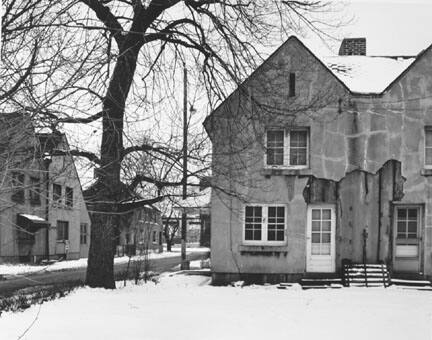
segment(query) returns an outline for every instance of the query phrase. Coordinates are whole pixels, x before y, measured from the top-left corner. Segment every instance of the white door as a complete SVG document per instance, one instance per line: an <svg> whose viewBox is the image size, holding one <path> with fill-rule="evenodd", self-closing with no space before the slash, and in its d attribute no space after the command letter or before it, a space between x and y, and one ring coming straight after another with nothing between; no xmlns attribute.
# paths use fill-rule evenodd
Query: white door
<svg viewBox="0 0 432 340"><path fill-rule="evenodd" d="M307 251L306 268L307 272L335 272L335 209L333 205L313 205L308 206L307 217Z"/></svg>
<svg viewBox="0 0 432 340"><path fill-rule="evenodd" d="M395 209L395 214L394 251L393 269L397 272L420 272L421 236L421 206L397 206Z"/></svg>

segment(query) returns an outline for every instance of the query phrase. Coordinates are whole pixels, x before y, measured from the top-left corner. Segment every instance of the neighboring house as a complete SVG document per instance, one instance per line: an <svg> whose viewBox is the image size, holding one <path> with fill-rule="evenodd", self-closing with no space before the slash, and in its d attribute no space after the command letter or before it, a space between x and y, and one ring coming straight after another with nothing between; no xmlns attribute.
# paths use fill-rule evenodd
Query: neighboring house
<svg viewBox="0 0 432 340"><path fill-rule="evenodd" d="M132 254L136 255L145 254L146 251L158 252L159 253L163 252L163 240L162 219L161 212L156 208L149 205L135 208L123 216L120 223L117 241L117 255L121 256L125 254Z"/></svg>
<svg viewBox="0 0 432 340"><path fill-rule="evenodd" d="M213 144L213 170L211 210L211 259L214 282L219 283L245 278L271 281L296 280L310 273L326 275L340 271L344 260L360 263L385 263L393 274L432 277L432 45L416 56L374 57L366 56L366 39L344 39L339 56L318 58L297 37L291 37L278 49L206 119L204 124Z"/></svg>
<svg viewBox="0 0 432 340"><path fill-rule="evenodd" d="M154 252L163 252L162 219L161 213L155 206L140 203L142 197L136 193L130 190L126 184L122 183L122 190L120 198L120 207L117 214L118 218L116 223L114 244L116 248L116 256L144 254L147 250ZM97 209L96 205L95 197L97 197L97 192L102 189L100 181L96 180L93 184L88 187L84 192L85 201L92 214Z"/></svg>
<svg viewBox="0 0 432 340"><path fill-rule="evenodd" d="M7 118L4 114L0 123L3 132L8 131L7 136L2 136L2 145L1 156L3 163L1 170L2 185L0 192L1 205L0 214L0 262L37 262L43 259L57 259L61 258L74 259L87 256L89 243L90 221L83 199L80 182L75 167L72 156L66 153L69 149L65 134L36 134L29 118L23 115L11 115ZM54 150L60 151L62 155L52 156Z"/></svg>
<svg viewBox="0 0 432 340"><path fill-rule="evenodd" d="M210 247L210 204L211 188L206 188L196 193L192 196L180 201L177 206L174 207L176 217L170 217L171 222L176 221L179 225L176 236L174 240L175 243L181 243L181 222L182 220L181 215L184 209L187 217L186 222L187 224L186 229L187 231L186 236L187 243L197 243L201 246Z"/></svg>

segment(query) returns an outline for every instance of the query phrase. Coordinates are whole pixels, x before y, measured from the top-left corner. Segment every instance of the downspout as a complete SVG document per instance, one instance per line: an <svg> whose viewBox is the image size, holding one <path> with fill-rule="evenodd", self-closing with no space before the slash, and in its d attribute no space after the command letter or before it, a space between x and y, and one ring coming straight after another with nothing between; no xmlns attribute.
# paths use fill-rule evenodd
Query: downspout
<svg viewBox="0 0 432 340"><path fill-rule="evenodd" d="M46 158L45 157L44 162L46 173L45 179L46 181L46 186L45 205L46 203L45 210L45 218L48 223L46 227L46 238L45 243L46 241L45 248L46 258L49 262L50 257L49 244L50 239L49 236L50 225L49 222L49 207L50 199L49 201L50 194L49 187L50 189L50 184L49 167L51 163L51 158Z"/></svg>
<svg viewBox="0 0 432 340"><path fill-rule="evenodd" d="M380 259L381 237L382 222L381 219L382 215L381 212L382 206L381 202L382 196L382 180L381 169L378 173L379 188L378 195L378 231L377 250L377 263L379 263Z"/></svg>

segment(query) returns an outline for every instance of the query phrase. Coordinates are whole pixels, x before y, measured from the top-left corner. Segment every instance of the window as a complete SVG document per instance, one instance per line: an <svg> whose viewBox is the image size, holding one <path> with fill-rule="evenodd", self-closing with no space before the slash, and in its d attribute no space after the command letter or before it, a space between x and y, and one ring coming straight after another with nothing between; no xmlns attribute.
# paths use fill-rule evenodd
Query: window
<svg viewBox="0 0 432 340"><path fill-rule="evenodd" d="M419 219L418 209L414 207L408 208L397 208L397 234L398 244L402 240L407 241L409 244L409 239L417 239L417 233L418 229Z"/></svg>
<svg viewBox="0 0 432 340"><path fill-rule="evenodd" d="M87 226L89 226L85 223L81 223L80 226L80 244L87 244Z"/></svg>
<svg viewBox="0 0 432 340"><path fill-rule="evenodd" d="M157 243L157 231L153 231L152 236L152 241L154 244Z"/></svg>
<svg viewBox="0 0 432 340"><path fill-rule="evenodd" d="M62 189L61 185L57 184L53 184L53 199L54 203L58 203L61 204L62 202Z"/></svg>
<svg viewBox="0 0 432 340"><path fill-rule="evenodd" d="M62 221L58 220L57 223L57 241L62 241L69 240L69 222L65 221Z"/></svg>
<svg viewBox="0 0 432 340"><path fill-rule="evenodd" d="M271 130L267 132L267 165L284 165L284 130Z"/></svg>
<svg viewBox="0 0 432 340"><path fill-rule="evenodd" d="M274 166L294 168L306 168L308 165L308 157L309 159L308 151L309 147L308 143L309 137L309 131L306 129L292 129L290 130L268 130L266 134L266 164L269 166Z"/></svg>
<svg viewBox="0 0 432 340"><path fill-rule="evenodd" d="M30 200L30 204L33 205L40 205L41 203L40 197L41 193L41 186L39 178L34 177L30 177L30 185L31 183L30 190L30 196L29 194Z"/></svg>
<svg viewBox="0 0 432 340"><path fill-rule="evenodd" d="M432 168L432 126L430 126L425 128L425 166L428 168Z"/></svg>
<svg viewBox="0 0 432 340"><path fill-rule="evenodd" d="M280 205L250 205L245 207L245 212L244 219L245 217L244 232L244 240L246 244L262 243L279 244L283 244L285 241L285 207Z"/></svg>
<svg viewBox="0 0 432 340"><path fill-rule="evenodd" d="M13 172L12 175L12 191L13 189L11 200L17 203L24 203L24 197L25 199L24 192L24 184L25 176L23 173L17 172Z"/></svg>
<svg viewBox="0 0 432 340"><path fill-rule="evenodd" d="M295 95L296 86L296 82L295 73L290 73L289 76L289 97L294 97Z"/></svg>
<svg viewBox="0 0 432 340"><path fill-rule="evenodd" d="M73 188L67 187L65 189L65 205L68 207L72 207L73 205Z"/></svg>

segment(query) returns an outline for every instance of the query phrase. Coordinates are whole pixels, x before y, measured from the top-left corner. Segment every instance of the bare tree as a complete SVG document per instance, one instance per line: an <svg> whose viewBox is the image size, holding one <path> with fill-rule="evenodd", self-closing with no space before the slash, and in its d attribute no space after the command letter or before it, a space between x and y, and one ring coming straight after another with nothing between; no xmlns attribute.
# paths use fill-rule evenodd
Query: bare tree
<svg viewBox="0 0 432 340"><path fill-rule="evenodd" d="M34 75L32 82L22 81L30 87L21 100L10 101L17 107L32 110L39 114L43 122L55 129L61 124L82 124L81 133L96 134L100 139L100 145L86 150L79 148L71 151L72 155L85 157L97 167L97 181L94 186L96 195L93 205L91 240L87 274L87 284L94 287L115 288L113 267L115 228L122 213L140 205L158 202L168 197L178 195L176 190L186 181L191 185L198 185L193 178L201 175L203 169L208 169L208 159L201 157L210 150L202 134L190 139L189 152L191 166L187 178L167 174L178 174L181 169L181 143L177 99L184 62L193 76L205 97L198 96L194 101L208 101L211 110L262 61L260 48L280 40L301 27L307 27L320 33L323 26L314 15L326 10L328 4L323 1L243 0L178 0L122 1L82 0L63 2L52 23L39 23L35 28L49 27L50 44L44 43L44 54L51 53L50 66ZM168 164L166 173L155 177L141 171L133 174L124 165L137 154L143 153ZM148 193L147 199L121 204L124 187L122 183L126 178L132 188L140 187ZM157 133L150 139L140 140L131 136L144 127ZM42 9L49 5L41 0ZM199 132L190 125L190 132Z"/></svg>

